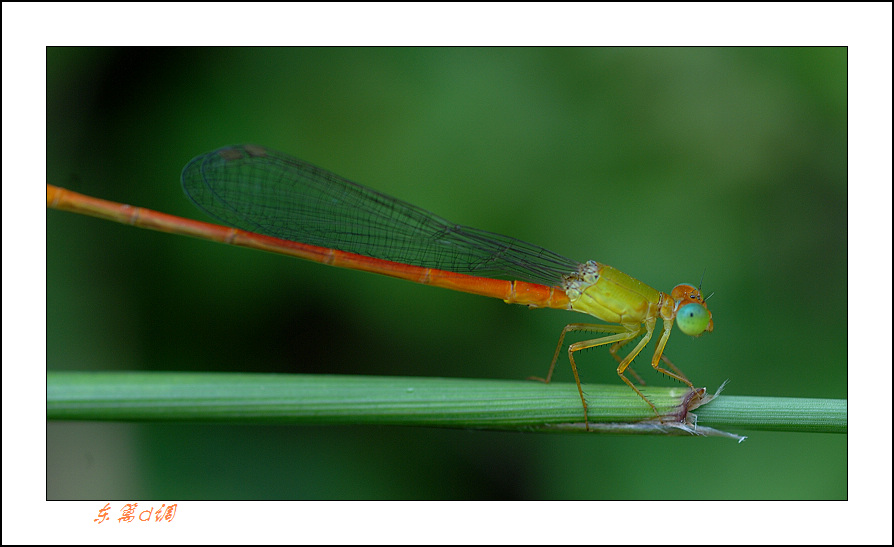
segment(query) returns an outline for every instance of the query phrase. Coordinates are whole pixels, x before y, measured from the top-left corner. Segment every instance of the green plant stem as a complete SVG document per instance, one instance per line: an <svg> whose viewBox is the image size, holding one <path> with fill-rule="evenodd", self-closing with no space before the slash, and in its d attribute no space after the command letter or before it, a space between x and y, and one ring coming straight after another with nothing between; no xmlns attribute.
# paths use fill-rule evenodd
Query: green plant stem
<svg viewBox="0 0 894 547"><path fill-rule="evenodd" d="M152 421L174 421L285 424L376 424L512 430L585 431L580 399L575 384L473 379L280 374L145 372L47 372L47 420ZM846 400L721 396L696 410L698 426L740 427L754 430L847 432ZM591 424L637 424L655 417L650 408L624 385L584 385ZM678 411L687 392L684 388L646 388L642 390L663 414ZM640 427L629 431L607 429L612 432L649 433Z"/></svg>

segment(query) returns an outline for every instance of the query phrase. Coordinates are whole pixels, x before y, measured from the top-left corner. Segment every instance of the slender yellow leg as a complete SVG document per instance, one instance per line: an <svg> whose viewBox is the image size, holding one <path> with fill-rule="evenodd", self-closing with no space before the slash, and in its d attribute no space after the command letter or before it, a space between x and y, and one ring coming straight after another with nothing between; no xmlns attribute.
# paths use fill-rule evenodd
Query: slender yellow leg
<svg viewBox="0 0 894 547"><path fill-rule="evenodd" d="M563 329L557 344L546 378L532 377L528 378L546 383L550 382L558 357L563 346L563 342L567 333L572 332L591 332L614 333L626 333L631 330L621 325L604 325L581 323L567 324ZM617 338L611 337L597 339L600 343L585 347L593 347L614 342ZM627 337L622 338L627 340Z"/></svg>
<svg viewBox="0 0 894 547"><path fill-rule="evenodd" d="M650 341L654 327L655 320L644 322L633 335L638 335L645 330L645 335L627 356L619 365L617 371L622 380L632 389L650 406L660 421L661 417L654 404L649 401L635 385L627 378L623 374L635 358Z"/></svg>
<svg viewBox="0 0 894 547"><path fill-rule="evenodd" d="M623 325L603 325L580 323L565 325L561 334L546 378L530 377L530 378L546 383L550 382L558 357L563 346L565 335L570 332L590 332L613 333L612 335L597 339L579 342L569 345L568 352L573 374L578 388L584 410L585 423L588 430L588 408L583 392L573 353L580 350L609 344L617 344L621 346L640 335L643 329L640 324L627 326ZM619 373L624 381L633 386L623 375L623 369ZM635 387L636 392L643 396Z"/></svg>
<svg viewBox="0 0 894 547"><path fill-rule="evenodd" d="M610 351L611 354L619 364L624 360L620 357L617 353L621 348L633 340L632 338L625 341L617 343L611 346ZM627 371L630 372L639 384L644 386L646 383L641 377L633 368L632 363L627 366Z"/></svg>
<svg viewBox="0 0 894 547"><path fill-rule="evenodd" d="M663 352L659 359L670 367L676 374L670 374L662 368L658 367L655 369L658 371L668 375L673 378L683 381L685 383L689 382L688 378ZM617 343L610 348L610 352L616 360L620 363L622 362L622 358L617 353L621 348L633 339ZM631 373L640 385L646 385L646 383L633 368L632 363L628 366L627 371Z"/></svg>
<svg viewBox="0 0 894 547"><path fill-rule="evenodd" d="M685 375L679 368L674 365L666 355L662 354L660 359L663 361L677 373L684 381L684 382L688 382L688 378Z"/></svg>
<svg viewBox="0 0 894 547"><path fill-rule="evenodd" d="M568 353L572 369L579 392L584 410L585 426L589 431L588 412L588 406L584 396L575 361L573 357L574 352L593 347L619 342L628 341L640 335L639 330L633 330L593 340L579 342L569 345ZM655 408L642 394L623 374L623 370L619 367L618 371L621 378L641 396L653 409ZM596 331L599 332L611 332L609 331ZM623 328L622 324L617 326Z"/></svg>
<svg viewBox="0 0 894 547"><path fill-rule="evenodd" d="M646 402L660 420L661 416L654 404L625 376L624 372L629 371L639 383L645 385L644 381L633 369L631 365L636 356L643 350L651 339L655 321L632 325L605 325L581 323L568 324L563 328L552 360L546 378L528 377L546 383L550 382L566 335L570 332L598 332L612 335L600 338L578 342L569 345L568 350L569 359L584 411L585 424L588 430L588 406L582 388L575 360L573 355L576 351L611 344L610 352L619 363L617 370L619 377ZM684 383L694 390L691 383L686 377L662 352L669 336L669 328L670 324L666 324L651 364L655 370ZM618 351L643 333L645 335L624 359L619 356ZM674 372L664 369L658 364L662 359Z"/></svg>
<svg viewBox="0 0 894 547"><path fill-rule="evenodd" d="M651 362L652 366L655 370L684 383L691 389L695 389L692 384L680 370L663 355L663 351L669 337L673 323L672 321L664 321L663 332L661 337L656 344L656 349ZM668 364L675 372L672 372L659 366L661 360Z"/></svg>
<svg viewBox="0 0 894 547"><path fill-rule="evenodd" d="M610 352L616 360L617 362L621 363L624 359L616 353L625 345L633 339L617 343L610 348ZM682 371L672 363L670 359L662 352L661 358L675 373L684 379L688 379ZM647 384L633 368L632 363L627 367L627 372L630 372L638 383L643 386Z"/></svg>

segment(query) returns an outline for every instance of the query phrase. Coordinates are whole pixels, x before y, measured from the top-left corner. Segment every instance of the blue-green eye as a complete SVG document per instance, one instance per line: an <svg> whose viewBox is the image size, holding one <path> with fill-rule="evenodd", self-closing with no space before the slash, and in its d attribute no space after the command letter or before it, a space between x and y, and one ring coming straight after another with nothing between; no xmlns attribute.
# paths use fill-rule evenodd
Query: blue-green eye
<svg viewBox="0 0 894 547"><path fill-rule="evenodd" d="M703 305L691 303L680 308L676 315L676 322L680 330L684 333L691 336L698 336L705 332L710 321L710 317L709 313Z"/></svg>

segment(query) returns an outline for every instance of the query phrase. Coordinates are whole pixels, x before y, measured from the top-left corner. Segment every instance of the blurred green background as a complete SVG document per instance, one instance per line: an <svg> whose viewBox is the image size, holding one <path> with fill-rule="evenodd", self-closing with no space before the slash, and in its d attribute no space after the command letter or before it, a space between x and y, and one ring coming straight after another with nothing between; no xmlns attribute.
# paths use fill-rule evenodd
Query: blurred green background
<svg viewBox="0 0 894 547"><path fill-rule="evenodd" d="M579 260L598 259L666 292L679 283L704 281L716 332L696 340L674 331L667 352L695 383L713 389L729 378L728 395L846 398L847 51L839 49L534 49L519 48L47 49L47 182L99 197L208 221L181 194L179 171L194 156L227 144L256 143L279 149L463 224L511 235ZM545 374L560 330L568 322L588 320L579 314L506 305L496 300L131 227L57 211L47 211L47 368L51 370L180 370L411 375L516 379ZM844 499L847 495L846 435L748 432L749 440L552 435L387 427L293 427L50 422L47 426L49 499L621 499L644 498ZM606 350L593 350L579 358L585 383L618 383L614 362ZM641 358L638 369L653 385L674 385L657 376ZM573 382L566 358L558 364L557 382Z"/></svg>

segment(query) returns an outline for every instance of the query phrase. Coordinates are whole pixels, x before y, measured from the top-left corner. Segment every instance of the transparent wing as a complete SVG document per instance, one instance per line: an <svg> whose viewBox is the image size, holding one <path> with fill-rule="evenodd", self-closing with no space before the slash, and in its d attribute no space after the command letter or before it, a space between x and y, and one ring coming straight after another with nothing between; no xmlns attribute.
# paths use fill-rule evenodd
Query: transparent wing
<svg viewBox="0 0 894 547"><path fill-rule="evenodd" d="M407 264L497 279L515 279L549 285L560 285L562 275L577 271L578 263L541 247L510 237L452 223L423 209L350 181L317 166L260 146L243 145L222 148L197 157L188 163L182 173L182 184L187 196L203 211L227 225L265 235Z"/></svg>

